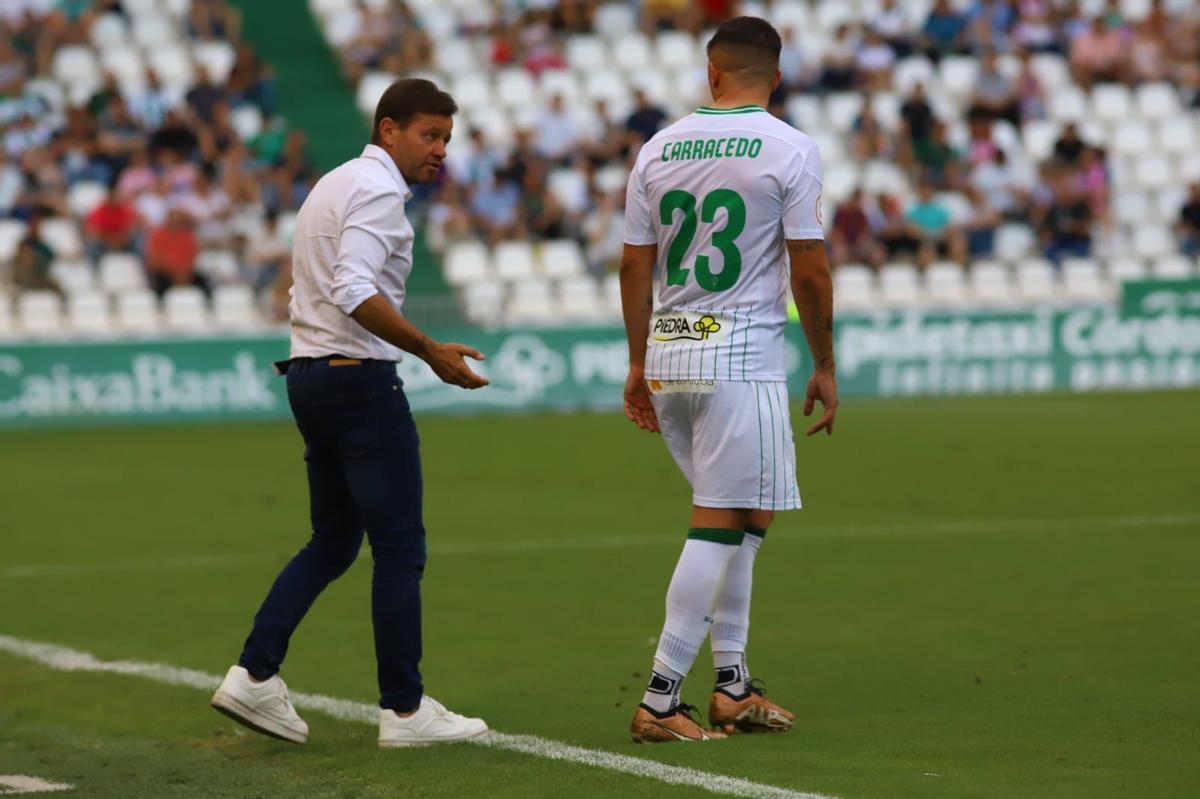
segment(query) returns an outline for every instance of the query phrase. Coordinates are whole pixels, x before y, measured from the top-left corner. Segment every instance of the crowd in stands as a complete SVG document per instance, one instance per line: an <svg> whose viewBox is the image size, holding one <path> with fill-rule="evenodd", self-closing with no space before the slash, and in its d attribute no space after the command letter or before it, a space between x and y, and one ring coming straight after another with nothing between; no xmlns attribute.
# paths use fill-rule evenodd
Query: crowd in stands
<svg viewBox="0 0 1200 799"><path fill-rule="evenodd" d="M272 314L279 317L290 280L290 242L278 218L298 208L317 176L305 155L305 137L274 114L273 73L240 38L241 14L224 0L193 0L179 27L185 47L218 40L233 46L228 74L217 78L198 62L190 86L167 86L149 66L143 82L122 83L112 71L106 72L95 91L78 103L57 103L46 92L47 76L54 74L56 54L73 46L86 46L97 39L98 26L133 26L119 0L74 1L7 0L0 15L0 218L23 220L27 225L16 251L10 279L16 289L59 289L50 267L61 256L43 234L44 221L79 214L85 255L93 266L107 253L136 253L145 264L149 286L160 295L174 285L196 285L208 292L214 279L246 282L261 290ZM237 267L215 278L201 269L201 254L209 249L236 253ZM253 107L264 122L252 137L244 138L233 123L236 110ZM69 208L69 198L81 185L96 187L96 198L83 210Z"/></svg>

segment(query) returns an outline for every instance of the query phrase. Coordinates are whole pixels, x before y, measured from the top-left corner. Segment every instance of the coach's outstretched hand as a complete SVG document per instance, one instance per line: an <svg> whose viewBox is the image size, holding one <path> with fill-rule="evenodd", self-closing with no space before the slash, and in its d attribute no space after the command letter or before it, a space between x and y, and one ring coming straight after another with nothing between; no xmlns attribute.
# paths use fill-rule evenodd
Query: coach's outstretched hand
<svg viewBox="0 0 1200 799"><path fill-rule="evenodd" d="M654 433L660 432L657 416L650 398L649 390L645 379L643 370L631 368L626 383L624 393L624 406L626 417L641 429Z"/></svg>
<svg viewBox="0 0 1200 799"><path fill-rule="evenodd" d="M825 411L821 418L816 424L809 428L806 435L811 436L824 429L828 435L832 436L838 401L836 379L834 372L830 369L822 369L814 372L808 384L803 412L805 416L811 416L814 409L815 402L820 401Z"/></svg>
<svg viewBox="0 0 1200 799"><path fill-rule="evenodd" d="M489 381L476 373L465 363L465 356L480 361L485 360L485 356L476 349L461 343L442 343L430 342L425 349L425 359L436 375L445 383L469 389L475 389L489 385Z"/></svg>

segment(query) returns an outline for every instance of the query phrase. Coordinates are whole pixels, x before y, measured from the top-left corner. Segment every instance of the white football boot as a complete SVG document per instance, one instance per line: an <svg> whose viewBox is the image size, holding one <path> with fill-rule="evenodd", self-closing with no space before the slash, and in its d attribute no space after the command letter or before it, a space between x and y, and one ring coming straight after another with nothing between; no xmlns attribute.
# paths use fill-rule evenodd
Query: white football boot
<svg viewBox="0 0 1200 799"><path fill-rule="evenodd" d="M482 719L466 717L450 711L436 700L424 695L416 712L404 718L389 709L381 709L379 716L379 746L384 748L417 746L464 741L481 738L488 733L488 726Z"/></svg>
<svg viewBox="0 0 1200 799"><path fill-rule="evenodd" d="M236 721L260 733L295 743L306 743L309 726L296 712L290 701L286 685L277 674L262 682L254 682L245 668L235 665L229 669L224 680L210 701L212 707Z"/></svg>

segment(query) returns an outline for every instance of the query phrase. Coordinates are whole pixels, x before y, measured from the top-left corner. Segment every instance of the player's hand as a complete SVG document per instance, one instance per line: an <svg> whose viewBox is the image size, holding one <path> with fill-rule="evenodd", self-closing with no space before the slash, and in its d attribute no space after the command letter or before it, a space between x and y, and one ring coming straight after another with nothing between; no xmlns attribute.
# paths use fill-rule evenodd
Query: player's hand
<svg viewBox="0 0 1200 799"><path fill-rule="evenodd" d="M654 433L660 432L657 416L650 398L650 394L644 376L644 370L631 368L625 385L624 396L624 406L626 417L641 429Z"/></svg>
<svg viewBox="0 0 1200 799"><path fill-rule="evenodd" d="M476 349L460 343L441 343L431 342L426 345L425 359L436 375L445 383L469 389L475 389L488 385L489 381L476 373L465 363L465 356L481 362L486 357Z"/></svg>
<svg viewBox="0 0 1200 799"><path fill-rule="evenodd" d="M811 416L816 402L820 402L824 408L824 412L821 418L816 424L809 428L806 435L811 436L824 429L828 435L832 435L838 402L836 378L832 369L815 370L808 384L803 412L805 416Z"/></svg>

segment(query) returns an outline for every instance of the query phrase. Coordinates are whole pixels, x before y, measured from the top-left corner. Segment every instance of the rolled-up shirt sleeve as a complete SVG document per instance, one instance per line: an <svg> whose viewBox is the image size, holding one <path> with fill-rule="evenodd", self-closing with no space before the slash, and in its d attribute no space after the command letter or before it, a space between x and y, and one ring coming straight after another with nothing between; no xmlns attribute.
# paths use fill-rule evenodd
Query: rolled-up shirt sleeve
<svg viewBox="0 0 1200 799"><path fill-rule="evenodd" d="M400 230L404 215L404 202L400 193L392 191L372 194L351 207L343 223L336 259L333 265L332 301L344 313L349 315L368 298L379 292L380 275L385 264L400 242Z"/></svg>

